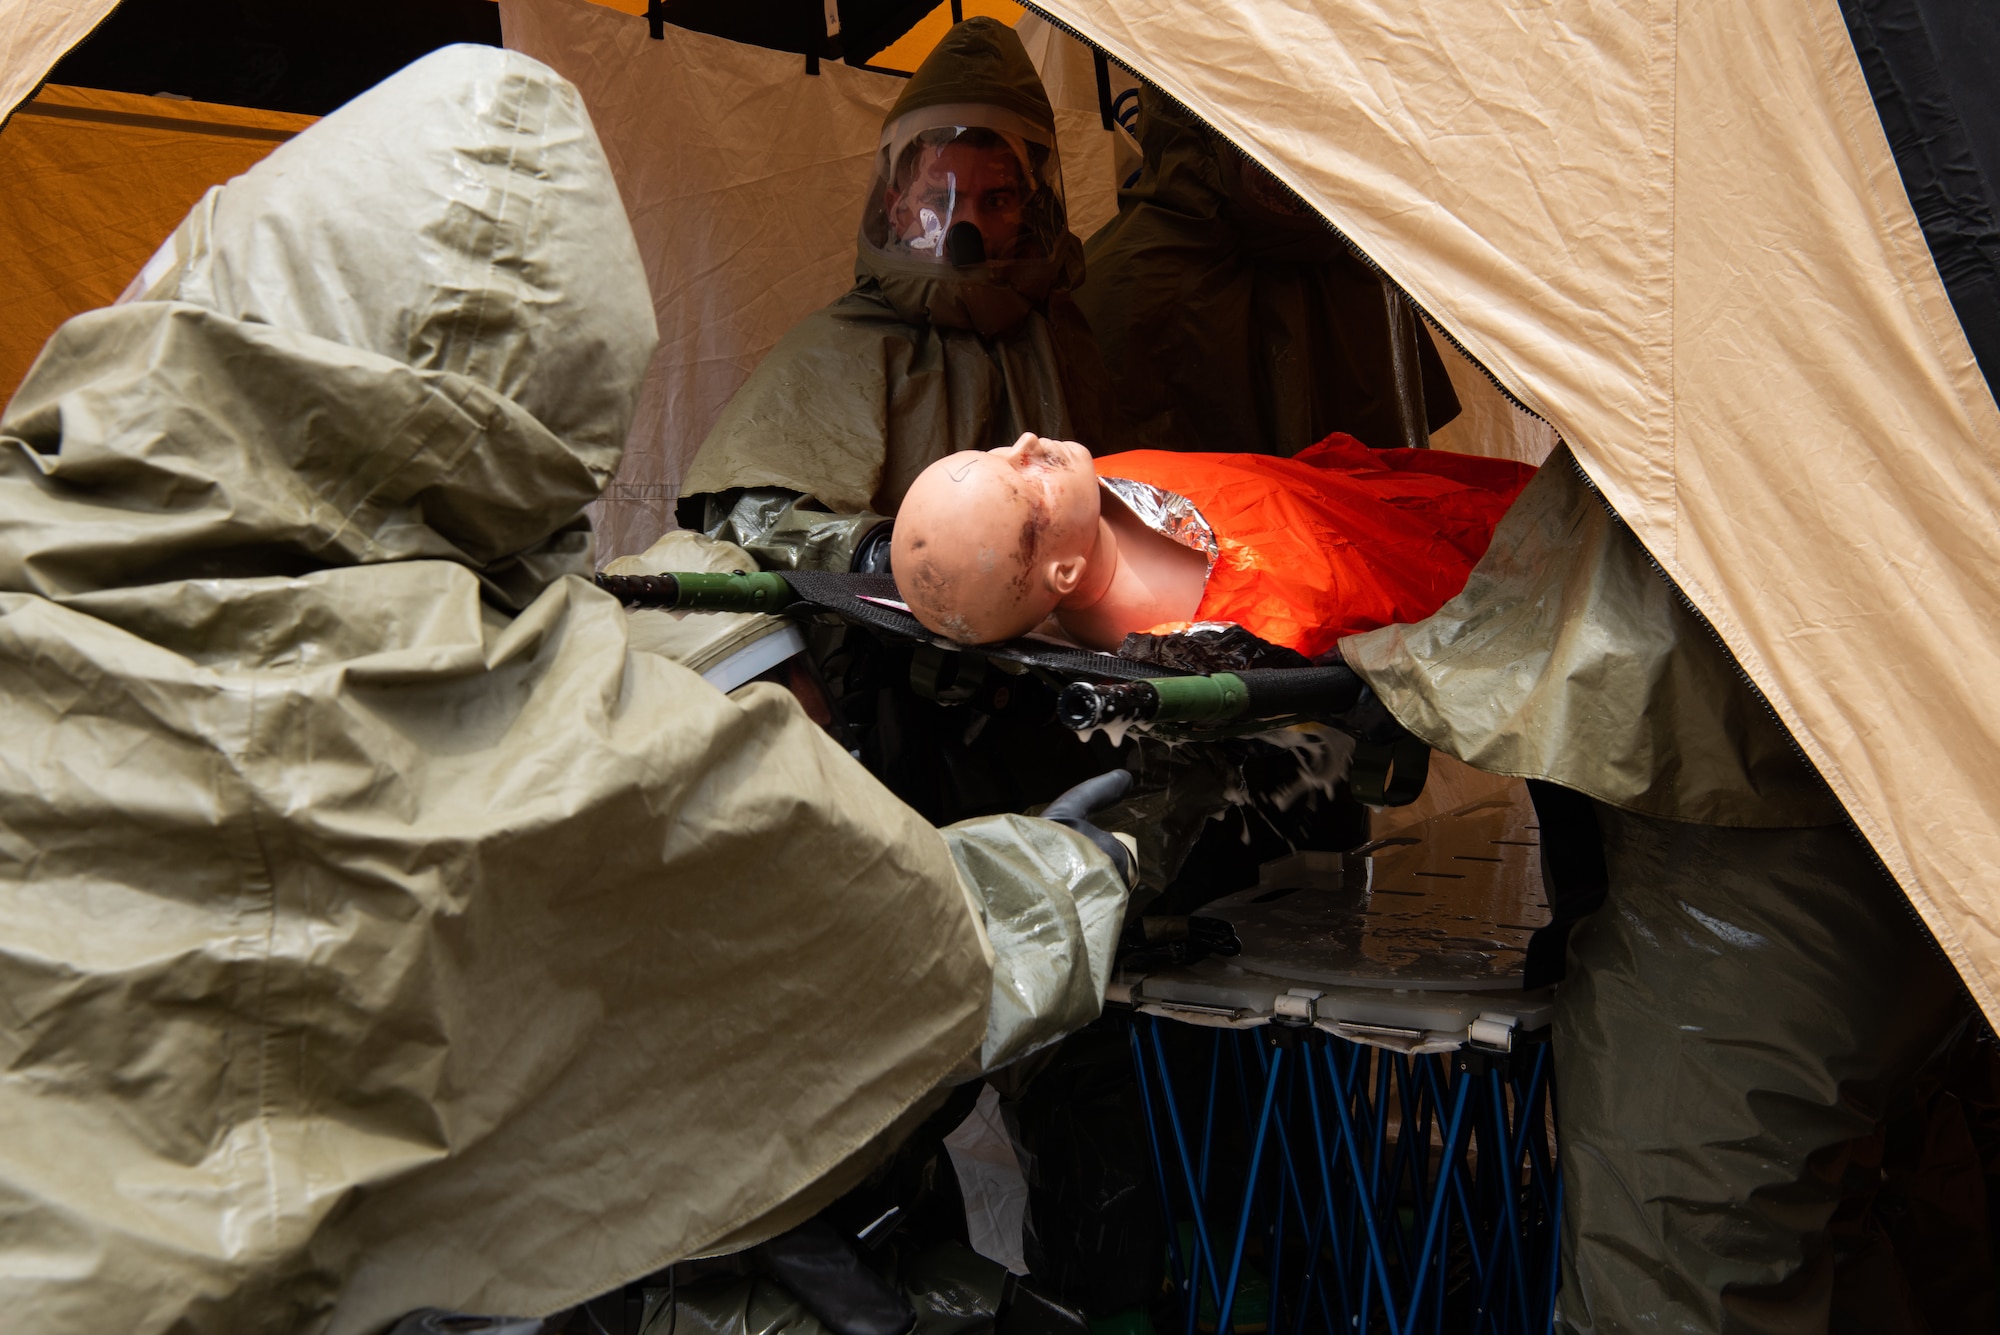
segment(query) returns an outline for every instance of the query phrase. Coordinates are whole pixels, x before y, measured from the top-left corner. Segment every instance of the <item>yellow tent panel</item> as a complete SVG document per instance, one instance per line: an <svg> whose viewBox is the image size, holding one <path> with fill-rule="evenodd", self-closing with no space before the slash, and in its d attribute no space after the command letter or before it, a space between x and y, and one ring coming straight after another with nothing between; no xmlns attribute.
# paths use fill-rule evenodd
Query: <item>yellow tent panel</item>
<svg viewBox="0 0 2000 1335"><path fill-rule="evenodd" d="M0 252L0 403L11 397L48 336L67 318L112 302L206 190L244 171L315 118L203 103L50 85L18 108L0 138L0 234L10 241Z"/></svg>

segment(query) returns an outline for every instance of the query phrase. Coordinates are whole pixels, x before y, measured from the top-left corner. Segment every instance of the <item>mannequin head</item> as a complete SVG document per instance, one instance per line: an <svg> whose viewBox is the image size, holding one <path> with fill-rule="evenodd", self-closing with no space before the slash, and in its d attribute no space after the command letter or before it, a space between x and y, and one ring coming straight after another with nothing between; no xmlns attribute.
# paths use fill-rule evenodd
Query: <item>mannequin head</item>
<svg viewBox="0 0 2000 1335"><path fill-rule="evenodd" d="M1088 451L1081 445L1024 434L1013 446L995 450L959 452L933 464L920 475L898 509L892 544L892 563L898 587L912 612L928 629L962 643L990 643L1024 634L1046 619L1065 600L1090 593L1108 572L1092 569L1102 530L1098 480Z"/></svg>

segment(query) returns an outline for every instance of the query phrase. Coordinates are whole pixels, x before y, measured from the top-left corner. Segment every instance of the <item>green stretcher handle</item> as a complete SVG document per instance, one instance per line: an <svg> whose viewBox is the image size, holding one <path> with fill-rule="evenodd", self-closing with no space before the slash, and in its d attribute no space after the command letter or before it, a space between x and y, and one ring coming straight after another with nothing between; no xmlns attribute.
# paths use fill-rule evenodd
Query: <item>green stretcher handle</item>
<svg viewBox="0 0 2000 1335"><path fill-rule="evenodd" d="M780 610L795 598L791 586L779 574L768 572L685 572L643 576L596 575L596 583L628 607L637 607L771 613Z"/></svg>
<svg viewBox="0 0 2000 1335"><path fill-rule="evenodd" d="M1360 697L1364 684L1349 668L1334 666L1292 669L1258 669L1201 676L1168 677L1121 685L1072 683L1060 694L1056 713L1064 726L1079 730L1119 722L1223 723L1246 718L1272 718L1296 715L1338 715L1351 708Z"/></svg>
<svg viewBox="0 0 2000 1335"><path fill-rule="evenodd" d="M1241 677L1230 672L1207 676L1174 677L1157 679L1149 683L1159 697L1153 717L1158 722L1212 723L1227 722L1245 716L1250 706L1250 696Z"/></svg>

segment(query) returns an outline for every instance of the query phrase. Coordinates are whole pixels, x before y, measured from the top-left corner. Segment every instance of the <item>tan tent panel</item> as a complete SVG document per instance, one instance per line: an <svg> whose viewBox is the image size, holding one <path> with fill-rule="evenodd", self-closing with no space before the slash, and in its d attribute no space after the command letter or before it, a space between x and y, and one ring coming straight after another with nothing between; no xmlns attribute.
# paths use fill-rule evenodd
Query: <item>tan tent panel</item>
<svg viewBox="0 0 2000 1335"><path fill-rule="evenodd" d="M1053 0L1046 9L1154 80L1259 158L1340 226L1530 406L1553 422L1623 517L1718 630L1823 773L1957 964L1990 1016L2000 1015L2000 753L1987 696L2000 659L1999 420L1908 203L1834 0L1747 0L1734 4L1455 4L1387 13L1361 0L1258 1L1208 8L1146 0Z"/></svg>
<svg viewBox="0 0 2000 1335"><path fill-rule="evenodd" d="M0 404L10 398L49 335L71 316L111 303L207 188L240 174L312 121L313 117L52 85L20 106L0 137L0 296Z"/></svg>
<svg viewBox="0 0 2000 1335"><path fill-rule="evenodd" d="M6 123L10 113L28 97L67 51L89 34L115 9L117 0L0 0L0 126Z"/></svg>

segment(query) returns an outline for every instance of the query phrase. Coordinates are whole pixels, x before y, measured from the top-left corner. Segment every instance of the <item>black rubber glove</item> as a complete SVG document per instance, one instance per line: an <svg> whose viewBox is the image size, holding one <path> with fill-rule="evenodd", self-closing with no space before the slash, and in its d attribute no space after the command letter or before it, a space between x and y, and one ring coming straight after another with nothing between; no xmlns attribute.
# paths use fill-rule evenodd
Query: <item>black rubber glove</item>
<svg viewBox="0 0 2000 1335"><path fill-rule="evenodd" d="M892 574L891 563L894 519L879 524L868 532L856 547L850 566L851 573L876 574Z"/></svg>
<svg viewBox="0 0 2000 1335"><path fill-rule="evenodd" d="M905 1297L865 1264L852 1240L823 1218L815 1218L756 1247L754 1254L765 1270L835 1335L905 1335L916 1323L916 1314Z"/></svg>
<svg viewBox="0 0 2000 1335"><path fill-rule="evenodd" d="M1241 952L1241 944L1231 923L1224 919L1201 915L1188 916L1146 916L1128 920L1117 947L1120 963L1128 967L1152 968L1193 963L1210 955L1235 956Z"/></svg>
<svg viewBox="0 0 2000 1335"><path fill-rule="evenodd" d="M1136 869L1131 851L1118 839L1090 822L1087 817L1122 800L1134 785L1133 775L1127 770L1120 769L1107 772L1076 785L1056 798L1040 813L1043 818L1068 827L1087 838L1110 857L1128 885L1133 883Z"/></svg>

